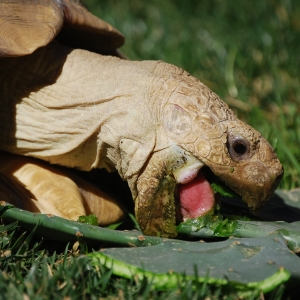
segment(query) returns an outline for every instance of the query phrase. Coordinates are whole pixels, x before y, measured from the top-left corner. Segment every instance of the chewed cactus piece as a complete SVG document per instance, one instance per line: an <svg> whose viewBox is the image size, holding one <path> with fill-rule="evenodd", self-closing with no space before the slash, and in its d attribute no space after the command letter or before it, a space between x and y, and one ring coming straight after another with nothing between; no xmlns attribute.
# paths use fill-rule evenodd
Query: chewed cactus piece
<svg viewBox="0 0 300 300"><path fill-rule="evenodd" d="M36 234L50 240L61 241L77 241L79 238L84 240L91 244L95 243L99 244L105 242L117 245L130 246L137 246L142 247L160 243L162 239L155 237L145 236L139 232L130 232L118 231L100 227L75 221L74 221L48 214L34 213L19 209L14 207L8 203L0 200L0 218L9 223L14 222L18 222L19 225L30 231L37 226L36 230Z"/></svg>

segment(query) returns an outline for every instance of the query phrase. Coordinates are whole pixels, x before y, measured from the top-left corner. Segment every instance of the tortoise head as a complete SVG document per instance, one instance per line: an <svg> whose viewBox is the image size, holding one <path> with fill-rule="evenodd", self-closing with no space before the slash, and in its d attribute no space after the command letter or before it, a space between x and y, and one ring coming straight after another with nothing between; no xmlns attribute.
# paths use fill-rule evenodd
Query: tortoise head
<svg viewBox="0 0 300 300"><path fill-rule="evenodd" d="M212 171L217 176L223 181L232 189L237 192L253 211L260 208L271 198L283 175L283 168L273 149L267 141L255 130L250 126L238 120L229 122L225 122L227 128L226 133L226 141L224 145L222 165L214 159L214 149L211 150L212 156L208 155L205 161Z"/></svg>
<svg viewBox="0 0 300 300"><path fill-rule="evenodd" d="M180 146L200 161L227 185L241 196L248 206L255 210L261 207L273 194L283 175L283 168L270 144L252 127L239 120L223 101L203 84L192 79L192 85L189 77L182 81L176 89L165 106L163 115L165 128L168 136Z"/></svg>
<svg viewBox="0 0 300 300"><path fill-rule="evenodd" d="M222 100L197 79L184 72L175 70L177 76L165 81L164 85L168 87L172 86L172 91L166 95L167 100L161 105L160 118L161 129L158 134L168 147L158 146L153 156L149 159L148 164L139 181L141 192L139 198L145 196L143 201L137 201L136 206L137 217L146 233L152 234L159 233L165 236L175 236L175 226L169 226L182 219L200 217L213 209L215 201L210 183L216 179L222 181L241 196L251 209L255 210L260 208L273 194L283 175L283 168L270 144L252 127L239 120ZM153 170L164 170L154 176Z"/></svg>

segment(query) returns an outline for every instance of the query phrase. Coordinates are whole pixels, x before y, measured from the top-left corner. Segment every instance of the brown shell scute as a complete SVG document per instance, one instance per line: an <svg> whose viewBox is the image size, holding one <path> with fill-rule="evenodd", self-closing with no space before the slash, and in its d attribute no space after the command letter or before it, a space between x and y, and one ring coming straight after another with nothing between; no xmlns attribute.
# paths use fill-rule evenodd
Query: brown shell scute
<svg viewBox="0 0 300 300"><path fill-rule="evenodd" d="M30 54L38 48L46 45L53 40L62 27L63 25L63 12L59 3L59 1L46 0L42 1L35 0L29 1L12 1L2 0L0 3L0 25L1 29L0 42L0 56L17 56Z"/></svg>
<svg viewBox="0 0 300 300"><path fill-rule="evenodd" d="M0 42L0 57L6 57L27 55L32 53L39 48L48 45L55 37L63 44L75 48L79 48L100 53L114 50L120 47L124 44L124 37L120 32L104 21L91 14L77 0L63 0L59 1L55 0L38 0L16 1L2 0L0 3L0 25L1 29Z"/></svg>
<svg viewBox="0 0 300 300"><path fill-rule="evenodd" d="M58 40L64 44L76 48L85 49L99 53L103 50L113 50L121 47L124 43L124 37L120 32L104 21L95 16L85 9L78 1L70 0L62 0L62 6L64 14L64 25L58 36Z"/></svg>

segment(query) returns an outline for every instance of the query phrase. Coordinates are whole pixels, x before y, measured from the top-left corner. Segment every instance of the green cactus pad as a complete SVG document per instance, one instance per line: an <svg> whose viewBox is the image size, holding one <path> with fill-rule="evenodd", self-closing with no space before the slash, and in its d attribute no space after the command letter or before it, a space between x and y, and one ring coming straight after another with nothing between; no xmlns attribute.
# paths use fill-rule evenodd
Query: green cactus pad
<svg viewBox="0 0 300 300"><path fill-rule="evenodd" d="M297 256L288 250L283 239L279 235L274 237L239 239L233 238L222 242L212 243L189 242L174 240L166 240L157 245L144 248L112 248L89 254L94 264L103 264L113 269L113 272L117 275L129 278L136 275L141 279L146 276L157 289L175 288L184 279L195 281L212 283L218 285L230 285L244 293L256 290L267 292L290 278L290 271L295 278L299 275L300 261Z"/></svg>

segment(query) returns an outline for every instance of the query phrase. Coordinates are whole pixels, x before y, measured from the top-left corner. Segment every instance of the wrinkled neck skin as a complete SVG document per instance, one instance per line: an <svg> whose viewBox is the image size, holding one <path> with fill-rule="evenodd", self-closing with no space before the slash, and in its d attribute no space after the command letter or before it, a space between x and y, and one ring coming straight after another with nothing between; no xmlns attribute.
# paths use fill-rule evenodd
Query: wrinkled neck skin
<svg viewBox="0 0 300 300"><path fill-rule="evenodd" d="M105 168L110 171L117 170L123 179L127 180L133 196L137 218L144 232L154 235L161 231L164 236L175 236L175 206L174 191L176 183L174 174L180 167L192 165L201 166L201 162L177 145L164 129L169 128L175 135L187 129L184 119L177 122L176 110L168 104L174 92L180 85L182 75L189 76L186 72L168 64L153 61L137 62L123 60L113 57L103 56L80 50L73 50L54 43L40 49L30 56L0 60L0 89L2 105L1 118L5 120L0 127L1 150L23 155L32 156L56 164L89 171L93 168Z"/></svg>
<svg viewBox="0 0 300 300"><path fill-rule="evenodd" d="M55 164L87 170L94 168L105 168L110 171L117 170L123 179L128 180L134 196L137 193L135 187L137 176L152 152L167 147L163 135L158 137L160 112L159 108L168 97L171 92L162 93L161 87L164 83L164 79L157 75L161 73L163 62L135 62L123 60L113 57L97 55L83 50L75 50L53 43L37 51L32 55L24 57L0 59L0 93L1 105L0 146L2 150L18 154L36 157L49 162Z"/></svg>

